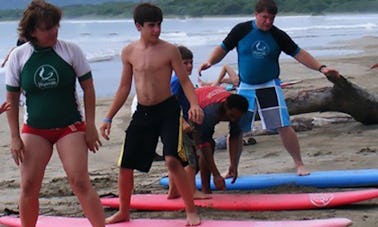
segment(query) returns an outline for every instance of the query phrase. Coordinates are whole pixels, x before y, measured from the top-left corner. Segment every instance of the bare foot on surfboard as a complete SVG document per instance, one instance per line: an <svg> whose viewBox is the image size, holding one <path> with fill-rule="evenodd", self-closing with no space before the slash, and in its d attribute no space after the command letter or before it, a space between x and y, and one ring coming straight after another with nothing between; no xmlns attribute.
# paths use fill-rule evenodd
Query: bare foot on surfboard
<svg viewBox="0 0 378 227"><path fill-rule="evenodd" d="M195 190L195 191L193 195L193 199L196 200L201 200L210 199L212 195L206 194L198 190ZM176 199L181 197L181 195L176 191L177 192L172 192L170 189L167 196L168 201L169 200Z"/></svg>
<svg viewBox="0 0 378 227"><path fill-rule="evenodd" d="M130 221L129 213L123 213L119 211L116 212L116 213L109 217L105 219L105 223L107 224L111 224L121 222L125 222Z"/></svg>
<svg viewBox="0 0 378 227"><path fill-rule="evenodd" d="M169 200L171 200L176 199L181 197L180 194L174 194L168 193L167 198Z"/></svg>
<svg viewBox="0 0 378 227"><path fill-rule="evenodd" d="M195 190L194 194L193 195L193 199L196 200L201 200L210 199L212 198L210 194L206 194L198 190Z"/></svg>
<svg viewBox="0 0 378 227"><path fill-rule="evenodd" d="M170 185L169 190L168 188L168 192L167 199L176 199L181 197L181 196L178 191L176 187L174 186L176 185Z"/></svg>
<svg viewBox="0 0 378 227"><path fill-rule="evenodd" d="M299 176L303 176L310 175L310 172L306 169L304 165L300 165L302 166L298 166L297 169L297 175Z"/></svg>
<svg viewBox="0 0 378 227"><path fill-rule="evenodd" d="M180 198L181 196L178 191L175 187L170 187L168 191L167 199L169 200L174 199ZM209 199L212 197L208 194L206 194L196 189L194 193L193 194L193 199L196 200L200 200Z"/></svg>
<svg viewBox="0 0 378 227"><path fill-rule="evenodd" d="M192 213L187 213L186 216L187 216L186 219L186 226L197 226L201 224L201 220L199 216L196 212Z"/></svg>

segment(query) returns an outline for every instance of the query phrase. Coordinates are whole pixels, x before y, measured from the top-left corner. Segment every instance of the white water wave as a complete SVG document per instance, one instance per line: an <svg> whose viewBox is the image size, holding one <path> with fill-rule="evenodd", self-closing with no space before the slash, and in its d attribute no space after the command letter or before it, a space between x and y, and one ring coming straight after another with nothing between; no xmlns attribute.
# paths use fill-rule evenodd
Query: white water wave
<svg viewBox="0 0 378 227"><path fill-rule="evenodd" d="M89 24L93 24L108 23L108 24L112 23L132 23L134 22L133 19L112 19L96 20L98 19L90 20L85 20L87 19L79 20L68 19L66 20L62 20L63 23L74 24L81 24L85 23Z"/></svg>
<svg viewBox="0 0 378 227"><path fill-rule="evenodd" d="M282 28L282 30L284 30L287 32L301 31L314 30L325 30L344 29L359 29L361 28L369 30L373 29L377 27L377 24L373 23L366 23L362 24L344 25L317 25L301 27L292 27Z"/></svg>

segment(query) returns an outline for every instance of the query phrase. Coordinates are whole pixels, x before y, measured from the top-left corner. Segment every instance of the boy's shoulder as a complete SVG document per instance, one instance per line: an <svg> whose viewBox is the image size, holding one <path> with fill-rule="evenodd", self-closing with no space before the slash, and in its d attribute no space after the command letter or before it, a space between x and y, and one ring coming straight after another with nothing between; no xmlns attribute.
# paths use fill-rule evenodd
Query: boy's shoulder
<svg viewBox="0 0 378 227"><path fill-rule="evenodd" d="M154 44L154 45L158 47L171 48L175 48L177 47L173 44L167 41L160 39ZM139 46L140 45L146 45L140 40L136 40L124 46L124 49L131 49Z"/></svg>
<svg viewBox="0 0 378 227"><path fill-rule="evenodd" d="M131 43L125 45L123 49L133 48L133 47L137 46L139 41L137 39L136 41L132 41Z"/></svg>
<svg viewBox="0 0 378 227"><path fill-rule="evenodd" d="M169 42L162 39L159 39L159 40L158 44L165 47L166 48L177 48L176 45L173 44Z"/></svg>
<svg viewBox="0 0 378 227"><path fill-rule="evenodd" d="M138 41L134 41L126 45L122 48L121 53L129 53L138 45Z"/></svg>

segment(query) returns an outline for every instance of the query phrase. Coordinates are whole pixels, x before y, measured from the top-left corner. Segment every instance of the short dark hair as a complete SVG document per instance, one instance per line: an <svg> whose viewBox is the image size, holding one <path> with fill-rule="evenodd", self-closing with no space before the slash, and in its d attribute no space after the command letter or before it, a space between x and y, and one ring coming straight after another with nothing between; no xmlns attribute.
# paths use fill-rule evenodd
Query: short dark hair
<svg viewBox="0 0 378 227"><path fill-rule="evenodd" d="M193 59L193 54L191 50L184 46L179 46L177 47L181 55L181 58L184 59Z"/></svg>
<svg viewBox="0 0 378 227"><path fill-rule="evenodd" d="M228 98L227 96L226 103L227 107L230 109L236 108L237 109L244 113L248 111L248 109L249 105L247 99L243 96L236 94L231 94Z"/></svg>
<svg viewBox="0 0 378 227"><path fill-rule="evenodd" d="M33 0L28 6L23 13L23 17L21 19L18 26L19 37L24 41L30 41L35 44L36 40L30 33L34 32L38 25L45 23L47 29L57 25L59 25L62 15L62 11L55 6L42 0Z"/></svg>
<svg viewBox="0 0 378 227"><path fill-rule="evenodd" d="M155 5L154 5L150 3L142 3L140 4L139 4L135 7L133 16L134 18L134 22L139 24L142 26L143 26L145 22L162 22L163 20L163 15L161 9Z"/></svg>
<svg viewBox="0 0 378 227"><path fill-rule="evenodd" d="M260 13L266 10L269 14L276 15L278 13L278 9L276 3L275 4L274 0L260 0L256 3L255 8L255 12Z"/></svg>

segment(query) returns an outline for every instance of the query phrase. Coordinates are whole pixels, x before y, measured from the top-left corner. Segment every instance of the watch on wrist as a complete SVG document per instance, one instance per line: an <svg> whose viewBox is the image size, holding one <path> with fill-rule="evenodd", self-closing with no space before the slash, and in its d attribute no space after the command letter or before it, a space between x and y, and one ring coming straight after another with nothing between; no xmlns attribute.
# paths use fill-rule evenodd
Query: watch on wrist
<svg viewBox="0 0 378 227"><path fill-rule="evenodd" d="M318 69L319 72L323 72L321 71L322 69L328 67L325 65L321 65Z"/></svg>

